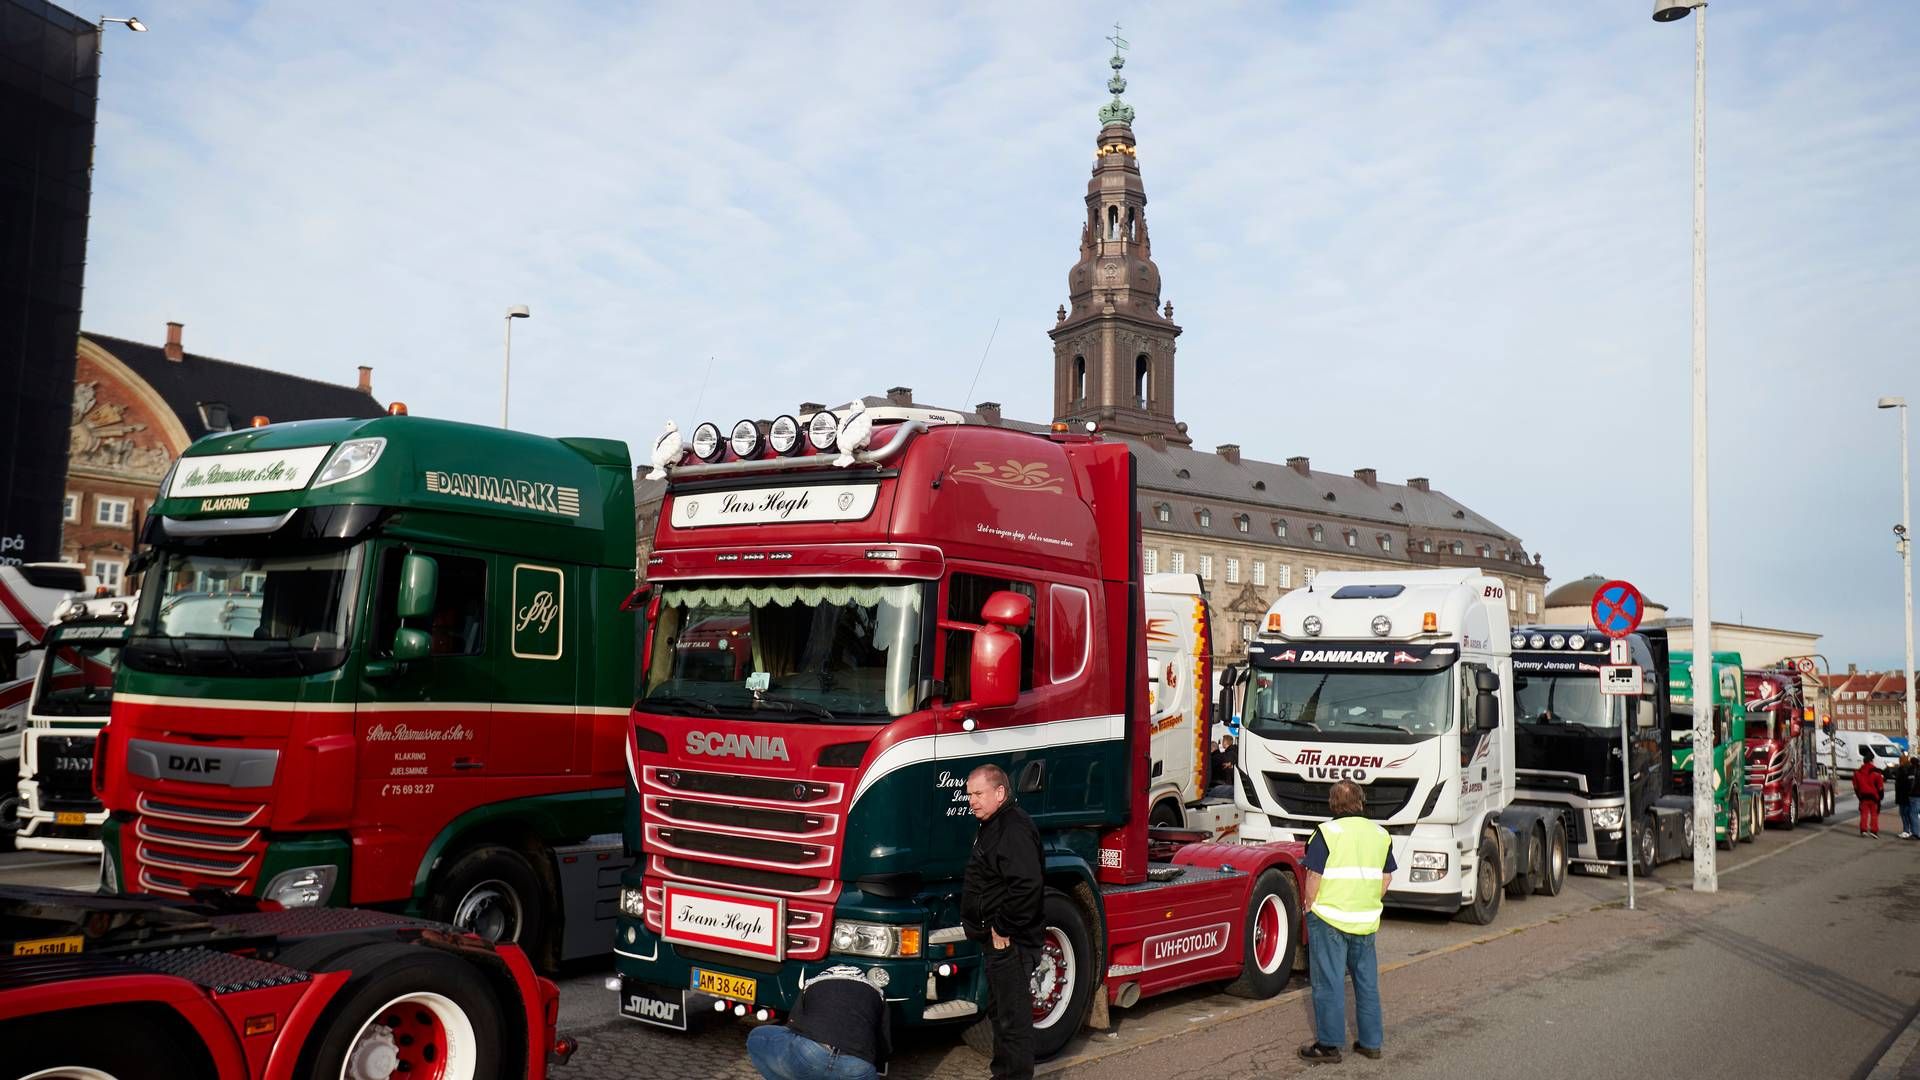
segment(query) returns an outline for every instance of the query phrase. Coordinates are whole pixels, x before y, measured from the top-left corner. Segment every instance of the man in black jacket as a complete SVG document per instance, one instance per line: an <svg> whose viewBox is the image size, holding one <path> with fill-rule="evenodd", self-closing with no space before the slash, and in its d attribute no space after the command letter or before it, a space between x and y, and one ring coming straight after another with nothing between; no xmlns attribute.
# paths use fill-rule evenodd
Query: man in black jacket
<svg viewBox="0 0 1920 1080"><path fill-rule="evenodd" d="M1039 834L1030 816L1013 801L1006 772L991 763L972 770L965 785L970 807L981 824L964 877L961 918L969 938L985 946L989 1017L994 1037L992 1077L1025 1079L1033 1077L1032 980L1043 939L1043 860Z"/></svg>
<svg viewBox="0 0 1920 1080"><path fill-rule="evenodd" d="M747 1052L757 1071L768 1080L872 1080L891 1054L889 1011L882 992L854 964L832 965L806 981L786 1025L757 1026L747 1037Z"/></svg>

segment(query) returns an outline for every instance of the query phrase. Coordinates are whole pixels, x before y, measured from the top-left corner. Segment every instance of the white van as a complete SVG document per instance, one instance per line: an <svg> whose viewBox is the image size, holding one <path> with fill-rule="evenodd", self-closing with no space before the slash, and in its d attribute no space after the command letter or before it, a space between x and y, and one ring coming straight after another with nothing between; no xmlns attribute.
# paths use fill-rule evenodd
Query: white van
<svg viewBox="0 0 1920 1080"><path fill-rule="evenodd" d="M1833 750L1835 764L1839 778L1850 778L1862 760L1862 748L1871 750L1876 767L1885 770L1897 761L1901 751L1886 735L1867 731L1840 731L1831 736L1822 734L1818 742L1817 755L1819 763L1824 766L1829 760L1829 751Z"/></svg>

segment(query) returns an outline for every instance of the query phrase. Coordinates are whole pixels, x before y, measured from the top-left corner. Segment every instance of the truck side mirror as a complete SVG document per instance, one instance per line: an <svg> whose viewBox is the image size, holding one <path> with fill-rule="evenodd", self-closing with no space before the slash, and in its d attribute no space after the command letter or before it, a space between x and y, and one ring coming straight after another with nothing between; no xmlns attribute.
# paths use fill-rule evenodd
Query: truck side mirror
<svg viewBox="0 0 1920 1080"><path fill-rule="evenodd" d="M1032 601L1019 593L1003 590L991 594L982 608L983 626L942 621L942 628L968 631L973 635L969 671L971 699L952 705L956 718L981 709L1005 707L1016 703L1020 690L1022 659L1022 644L1017 630L1030 624ZM972 721L968 718L963 724L971 731Z"/></svg>
<svg viewBox="0 0 1920 1080"><path fill-rule="evenodd" d="M1475 671L1474 676L1476 690L1483 694L1496 693L1500 687L1500 681L1497 673L1489 670L1480 669Z"/></svg>
<svg viewBox="0 0 1920 1080"><path fill-rule="evenodd" d="M403 560L398 591L398 617L403 619L429 616L434 609L437 590L437 561L427 556L410 553Z"/></svg>
<svg viewBox="0 0 1920 1080"><path fill-rule="evenodd" d="M1477 729L1487 731L1496 729L1499 724L1499 707L1498 698L1495 693L1480 691L1475 697L1475 721Z"/></svg>
<svg viewBox="0 0 1920 1080"><path fill-rule="evenodd" d="M393 659L397 661L409 661L427 657L431 650L431 640L428 631L402 627L396 631L392 649Z"/></svg>
<svg viewBox="0 0 1920 1080"><path fill-rule="evenodd" d="M1650 730L1656 726L1656 720L1653 709L1650 704L1637 699L1629 698L1628 705L1636 728L1644 730Z"/></svg>

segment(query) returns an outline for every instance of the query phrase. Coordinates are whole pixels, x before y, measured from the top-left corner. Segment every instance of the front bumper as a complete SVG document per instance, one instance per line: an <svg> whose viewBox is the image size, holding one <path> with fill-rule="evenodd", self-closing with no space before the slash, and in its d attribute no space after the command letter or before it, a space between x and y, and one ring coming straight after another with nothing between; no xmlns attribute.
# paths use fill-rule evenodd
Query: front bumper
<svg viewBox="0 0 1920 1080"><path fill-rule="evenodd" d="M1451 826L1421 824L1413 826L1411 833L1391 835L1391 849L1396 866L1384 903L1388 906L1440 912L1453 912L1472 901L1471 884L1477 865L1477 851L1461 851ZM1296 826L1275 823L1266 814L1247 814L1241 826L1242 842L1294 841L1305 844L1312 835L1312 825ZM1430 880L1413 881L1413 851L1444 853L1446 860L1445 868Z"/></svg>

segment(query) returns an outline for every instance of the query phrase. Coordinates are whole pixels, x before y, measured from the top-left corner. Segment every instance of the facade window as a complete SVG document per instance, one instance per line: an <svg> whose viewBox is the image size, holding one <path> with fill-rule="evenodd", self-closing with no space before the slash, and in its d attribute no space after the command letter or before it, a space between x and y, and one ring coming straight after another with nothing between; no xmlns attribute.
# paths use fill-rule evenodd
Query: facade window
<svg viewBox="0 0 1920 1080"><path fill-rule="evenodd" d="M1380 550L1384 552L1391 552L1392 548L1391 538L1390 534L1382 533L1377 538Z"/></svg>
<svg viewBox="0 0 1920 1080"><path fill-rule="evenodd" d="M1085 401L1087 394L1086 361L1083 355L1075 355L1073 365L1073 385L1072 400L1079 401Z"/></svg>
<svg viewBox="0 0 1920 1080"><path fill-rule="evenodd" d="M1225 559L1225 581L1229 584L1238 584L1240 580L1240 559L1232 557Z"/></svg>
<svg viewBox="0 0 1920 1080"><path fill-rule="evenodd" d="M1253 561L1252 566L1252 584L1258 587L1264 587L1266 583L1266 563L1262 561Z"/></svg>
<svg viewBox="0 0 1920 1080"><path fill-rule="evenodd" d="M124 564L120 561L101 559L96 559L91 562L91 572L101 585L117 591L122 579Z"/></svg>
<svg viewBox="0 0 1920 1080"><path fill-rule="evenodd" d="M1317 574L1317 570L1312 567L1304 567L1302 573L1303 584L1307 586L1311 586Z"/></svg>
<svg viewBox="0 0 1920 1080"><path fill-rule="evenodd" d="M1155 505L1155 515L1158 521L1162 523L1170 523L1171 517L1171 508L1169 504L1163 503Z"/></svg>
<svg viewBox="0 0 1920 1080"><path fill-rule="evenodd" d="M79 510L80 496L73 493L67 493L64 498L63 509L63 521L70 523L78 522L79 517Z"/></svg>
<svg viewBox="0 0 1920 1080"><path fill-rule="evenodd" d="M1250 517L1245 514L1240 514L1235 516L1234 520L1237 531L1243 534L1250 532Z"/></svg>
<svg viewBox="0 0 1920 1080"><path fill-rule="evenodd" d="M1213 557L1208 554L1203 554L1198 557L1199 576L1204 581L1211 581L1213 577Z"/></svg>
<svg viewBox="0 0 1920 1080"><path fill-rule="evenodd" d="M1479 548L1479 555L1483 558L1491 558L1492 554L1492 548L1488 545L1481 545Z"/></svg>
<svg viewBox="0 0 1920 1080"><path fill-rule="evenodd" d="M1516 612L1518 608L1518 593L1510 587L1507 590L1507 605L1510 612Z"/></svg>
<svg viewBox="0 0 1920 1080"><path fill-rule="evenodd" d="M1142 564L1144 573L1149 574L1157 573L1158 563L1158 553L1156 549L1148 548L1143 551Z"/></svg>
<svg viewBox="0 0 1920 1080"><path fill-rule="evenodd" d="M1196 511L1196 518L1199 525L1204 528L1211 528L1211 513L1209 509L1202 508Z"/></svg>
<svg viewBox="0 0 1920 1080"><path fill-rule="evenodd" d="M1358 542L1358 531L1349 529L1344 531L1344 537L1346 544L1349 548L1357 548Z"/></svg>
<svg viewBox="0 0 1920 1080"><path fill-rule="evenodd" d="M1279 539L1285 539L1288 534L1288 529L1287 522L1283 519L1273 519L1273 529L1275 537Z"/></svg>
<svg viewBox="0 0 1920 1080"><path fill-rule="evenodd" d="M1537 616L1537 605L1538 595L1530 592L1526 596L1526 615L1530 618Z"/></svg>
<svg viewBox="0 0 1920 1080"><path fill-rule="evenodd" d="M131 517L131 500L101 496L96 498L96 515L95 524L121 526L129 524Z"/></svg>
<svg viewBox="0 0 1920 1080"><path fill-rule="evenodd" d="M1325 532L1323 525L1316 524L1309 527L1309 535L1311 540L1317 543L1324 542Z"/></svg>
<svg viewBox="0 0 1920 1080"><path fill-rule="evenodd" d="M1456 556L1460 556L1464 554L1464 544L1457 540L1452 542L1451 547L1451 553Z"/></svg>
<svg viewBox="0 0 1920 1080"><path fill-rule="evenodd" d="M1282 563L1276 566L1277 584L1280 588L1291 588L1292 568L1290 564Z"/></svg>
<svg viewBox="0 0 1920 1080"><path fill-rule="evenodd" d="M1255 634L1255 625L1250 622L1242 622L1240 626L1242 643L1247 643L1253 641Z"/></svg>
<svg viewBox="0 0 1920 1080"><path fill-rule="evenodd" d="M1170 554L1169 565L1170 571L1174 573L1181 573L1185 572L1185 556L1183 552L1175 551Z"/></svg>
<svg viewBox="0 0 1920 1080"><path fill-rule="evenodd" d="M1422 553L1432 553L1433 548L1431 539L1422 539L1420 546Z"/></svg>

